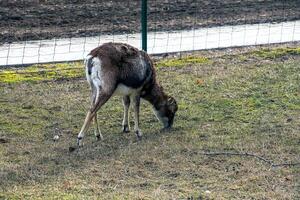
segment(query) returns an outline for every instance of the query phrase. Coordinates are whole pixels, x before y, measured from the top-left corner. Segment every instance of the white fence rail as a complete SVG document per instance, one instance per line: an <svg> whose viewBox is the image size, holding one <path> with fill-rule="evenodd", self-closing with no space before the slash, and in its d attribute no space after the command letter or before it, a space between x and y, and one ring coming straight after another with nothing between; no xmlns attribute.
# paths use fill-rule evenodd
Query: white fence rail
<svg viewBox="0 0 300 200"><path fill-rule="evenodd" d="M181 31L163 32L152 32L148 33L148 53L153 54L186 51L231 47L268 44L300 41L300 20L288 22L230 26L224 26ZM128 43L138 48L141 46L141 39L140 34L128 34L124 35L102 35L95 37L71 38L48 40L28 41L17 43L5 44L0 47L0 66L11 65L20 65L29 64L79 60L83 59L88 53L92 49L106 42L123 42Z"/></svg>

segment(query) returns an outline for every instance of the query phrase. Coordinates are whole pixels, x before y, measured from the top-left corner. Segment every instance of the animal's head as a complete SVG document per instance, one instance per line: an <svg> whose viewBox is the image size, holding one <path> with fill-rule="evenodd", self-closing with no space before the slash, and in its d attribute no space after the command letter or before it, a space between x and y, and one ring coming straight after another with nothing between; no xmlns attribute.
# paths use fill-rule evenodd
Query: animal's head
<svg viewBox="0 0 300 200"><path fill-rule="evenodd" d="M175 115L178 108L176 101L173 97L169 96L155 109L154 109L156 117L163 123L165 129L166 128L171 128L173 124Z"/></svg>

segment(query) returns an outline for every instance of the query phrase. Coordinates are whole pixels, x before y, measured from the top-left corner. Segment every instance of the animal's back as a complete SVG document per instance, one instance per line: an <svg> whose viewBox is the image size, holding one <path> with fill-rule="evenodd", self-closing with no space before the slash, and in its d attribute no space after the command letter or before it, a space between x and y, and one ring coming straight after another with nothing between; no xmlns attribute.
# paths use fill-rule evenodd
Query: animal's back
<svg viewBox="0 0 300 200"><path fill-rule="evenodd" d="M101 74L107 74L111 76L116 76L116 88L119 83L131 88L139 88L144 85L147 80L151 78L153 69L152 63L150 59L146 53L135 48L127 44L119 43L106 43L91 51L90 55L94 58L98 58L101 62Z"/></svg>

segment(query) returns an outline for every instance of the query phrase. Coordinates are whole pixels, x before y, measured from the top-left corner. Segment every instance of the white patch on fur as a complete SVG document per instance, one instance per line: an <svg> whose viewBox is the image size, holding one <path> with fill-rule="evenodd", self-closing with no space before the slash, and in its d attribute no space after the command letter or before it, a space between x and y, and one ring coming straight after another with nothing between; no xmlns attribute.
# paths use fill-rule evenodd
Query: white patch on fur
<svg viewBox="0 0 300 200"><path fill-rule="evenodd" d="M91 69L91 79L94 81L92 82L97 81L95 82L99 84L96 85L101 85L101 62L99 58L95 57L94 57L92 61L93 67Z"/></svg>
<svg viewBox="0 0 300 200"><path fill-rule="evenodd" d="M99 58L95 57L93 58L91 63L92 65L91 70L91 74L88 74L88 68L87 63L88 65L88 59L92 59L91 58L90 54L86 59L86 72L87 80L89 83L89 84L94 86L94 89L96 89L95 98L96 96L95 102L98 102L99 95L100 91L100 89L103 85L103 82L101 76L101 61Z"/></svg>
<svg viewBox="0 0 300 200"><path fill-rule="evenodd" d="M141 57L143 56L139 55L140 65L142 66L141 70L139 70L141 74L140 74L143 78L146 74L146 65L145 60Z"/></svg>
<svg viewBox="0 0 300 200"><path fill-rule="evenodd" d="M91 63L92 65L91 70L91 74L88 73L88 60L92 58L92 56L90 55L88 55L85 60L86 70L86 74L87 80L90 84L91 82L96 83L98 83L95 85L101 85L101 62L99 58L95 57L93 58Z"/></svg>
<svg viewBox="0 0 300 200"><path fill-rule="evenodd" d="M127 95L130 96L134 94L135 94L141 90L141 88L137 88L137 89L129 87L123 84L118 84L118 85L115 91L114 90L114 95L127 96Z"/></svg>

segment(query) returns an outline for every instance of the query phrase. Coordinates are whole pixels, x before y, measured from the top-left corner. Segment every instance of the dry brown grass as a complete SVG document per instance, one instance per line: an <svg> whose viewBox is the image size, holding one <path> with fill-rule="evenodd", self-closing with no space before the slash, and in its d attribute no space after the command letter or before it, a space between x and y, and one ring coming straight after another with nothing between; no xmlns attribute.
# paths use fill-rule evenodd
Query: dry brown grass
<svg viewBox="0 0 300 200"><path fill-rule="evenodd" d="M105 140L101 142L96 142L91 129L84 141L84 147L72 153L68 151L69 146L74 145L87 108L89 104L89 88L83 78L66 80L8 83L1 83L0 112L0 183L0 199L219 199L300 199L300 166L271 167L268 163L253 157L239 156L206 156L202 152L247 152L262 156L276 163L300 162L300 127L299 76L300 56L288 54L273 58L265 57L252 52L242 54L212 57L208 63L191 63L184 67L167 66L159 68L158 75L165 89L176 97L180 106L173 131L162 132L159 124L152 113L149 104L142 102L141 127L144 133L144 139L138 143L133 133L121 135L122 105L119 98L115 97L99 111L99 118ZM58 141L52 141L55 134L61 135Z"/></svg>

